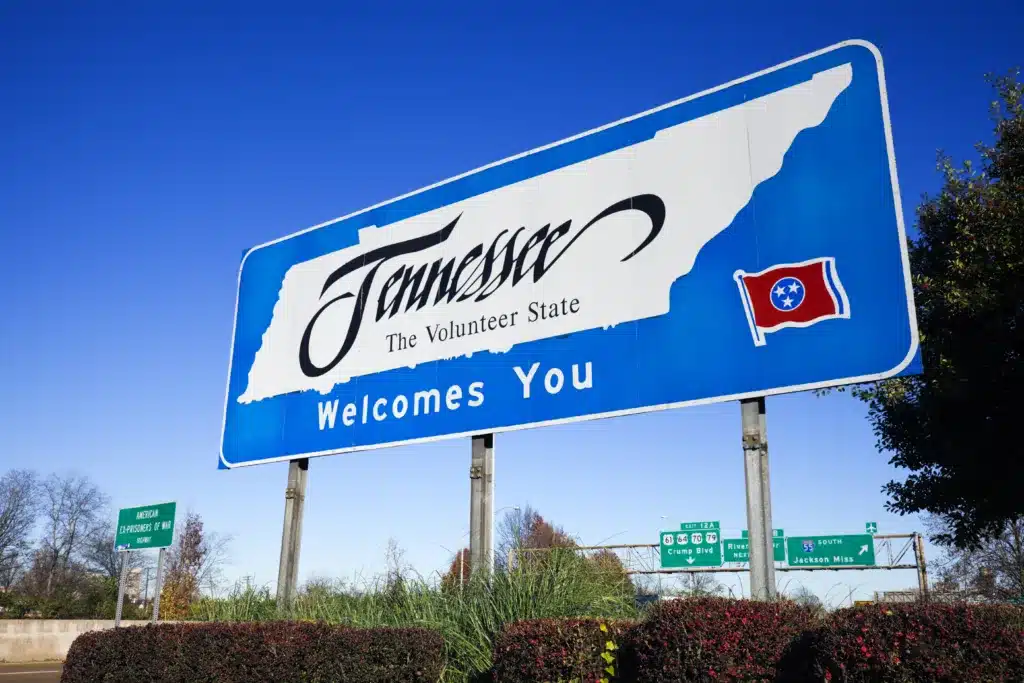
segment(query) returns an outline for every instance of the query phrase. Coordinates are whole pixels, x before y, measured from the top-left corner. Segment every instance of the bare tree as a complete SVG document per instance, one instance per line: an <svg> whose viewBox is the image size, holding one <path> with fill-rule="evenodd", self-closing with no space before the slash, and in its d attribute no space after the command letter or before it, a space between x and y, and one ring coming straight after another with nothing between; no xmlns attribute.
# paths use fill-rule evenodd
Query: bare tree
<svg viewBox="0 0 1024 683"><path fill-rule="evenodd" d="M9 589L17 580L19 575L29 561L30 535L35 524L38 507L37 491L38 485L35 474L26 470L12 470L0 477L0 588Z"/></svg>
<svg viewBox="0 0 1024 683"><path fill-rule="evenodd" d="M398 544L397 540L389 537L385 551L386 573L386 581L388 585L402 584L410 578L414 571L414 567L406 560L406 551Z"/></svg>
<svg viewBox="0 0 1024 683"><path fill-rule="evenodd" d="M215 593L222 585L224 581L224 569L230 562L230 545L233 540L232 536L218 532L207 532L203 539L203 558L197 573L197 581L201 590L205 590L209 593Z"/></svg>
<svg viewBox="0 0 1024 683"><path fill-rule="evenodd" d="M498 567L507 567L508 561L514 550L524 547L525 541L536 522L540 517L536 510L527 504L527 505L512 509L506 512L499 523L497 529L497 540L495 556L495 562Z"/></svg>
<svg viewBox="0 0 1024 683"><path fill-rule="evenodd" d="M87 478L73 475L63 476L54 474L47 478L41 486L42 519L44 526L39 559L46 574L45 593L51 594L57 581L63 580L71 567L73 559L78 559L84 549L103 532L107 524L104 514L108 505L108 497Z"/></svg>
<svg viewBox="0 0 1024 683"><path fill-rule="evenodd" d="M126 561L128 570L150 568L154 563L153 551L143 551L121 552L114 549L115 534L111 531L97 534L87 543L82 551L82 559L87 569L110 578L118 578L120 574L122 563Z"/></svg>
<svg viewBox="0 0 1024 683"><path fill-rule="evenodd" d="M637 595L658 595L661 591L662 580L660 576L644 574L634 574L631 578L634 585Z"/></svg>
<svg viewBox="0 0 1024 683"><path fill-rule="evenodd" d="M715 578L711 573L703 572L688 572L681 575L679 579L679 593L689 596L712 596L721 594L724 587Z"/></svg>
<svg viewBox="0 0 1024 683"><path fill-rule="evenodd" d="M959 549L948 543L944 556L934 564L939 580L936 587L940 593L956 595L990 602L1019 601L1024 600L1024 516L1008 521L1000 534L983 542L977 548ZM933 540L941 540L949 537L949 525L942 517L931 517L925 520L925 526Z"/></svg>
<svg viewBox="0 0 1024 683"><path fill-rule="evenodd" d="M821 613L824 609L823 601L812 591L803 585L799 585L791 594L789 597L796 603L811 610L816 613Z"/></svg>

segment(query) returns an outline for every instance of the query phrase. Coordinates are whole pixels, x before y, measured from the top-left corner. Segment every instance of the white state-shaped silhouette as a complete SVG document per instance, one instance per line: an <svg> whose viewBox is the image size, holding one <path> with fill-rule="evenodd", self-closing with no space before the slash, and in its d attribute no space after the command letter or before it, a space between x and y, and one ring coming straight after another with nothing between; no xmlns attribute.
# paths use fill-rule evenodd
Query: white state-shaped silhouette
<svg viewBox="0 0 1024 683"><path fill-rule="evenodd" d="M669 311L671 284L691 270L700 249L723 230L748 203L759 184L779 173L786 153L801 131L821 125L837 98L853 81L850 63L814 74L811 80L660 131L651 139L381 227L361 229L358 244L294 265L286 272L272 316L250 370L246 389L237 400L246 403L297 391L316 390L323 393L352 378L485 351L503 352L518 344L663 315ZM388 278L403 266L417 267L455 258L455 269L475 246L482 245L485 254L497 237L498 248L522 226L517 253L527 237L545 225L555 227L572 220L568 233L552 246L548 262L595 216L618 201L642 194L658 195L665 205L664 227L656 238L632 258L622 261L651 233L651 219L640 210L623 211L597 222L573 243L536 283L529 274L514 286L508 280L486 299L435 303L436 282L427 306L407 308L405 299L395 316L376 319L378 300ZM448 239L434 246L386 261L372 280L361 325L349 352L325 374L311 378L301 370L299 349L308 324L326 302L345 293L356 294L374 263L343 276L323 292L324 283L336 269L375 248L438 232L459 217ZM309 359L321 368L335 358L347 334L356 295L330 306L317 320L309 339ZM506 326L440 341L432 340L427 328L468 329L468 322L506 314ZM530 303L563 301L577 300L574 313L530 321ZM397 333L406 339L416 336L415 344L398 349ZM391 300L399 289L393 285L384 300ZM535 248L526 264L537 259ZM473 274L468 268L463 283Z"/></svg>

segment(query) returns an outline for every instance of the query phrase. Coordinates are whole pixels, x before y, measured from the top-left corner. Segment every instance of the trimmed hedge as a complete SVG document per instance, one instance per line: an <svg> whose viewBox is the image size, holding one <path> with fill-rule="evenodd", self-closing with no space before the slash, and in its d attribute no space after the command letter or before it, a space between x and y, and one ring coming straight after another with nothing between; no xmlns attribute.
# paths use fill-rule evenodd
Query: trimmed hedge
<svg viewBox="0 0 1024 683"><path fill-rule="evenodd" d="M787 601L763 602L705 597L659 603L651 608L646 618L632 633L633 638L626 651L625 672L627 680L660 683L687 681L769 681L774 678L778 661L791 642L813 625L812 611Z"/></svg>
<svg viewBox="0 0 1024 683"><path fill-rule="evenodd" d="M1024 607L947 605L875 605L836 612L817 622L810 611L787 601L766 603L715 598L692 598L653 605L641 623L595 619L546 619L508 623L494 641L492 679L497 683L611 682L650 683L732 681L775 681L779 683L974 683L991 682L1024 683ZM272 621L252 623L188 623L126 628L82 634L71 646L61 677L62 683L278 683L436 683L444 671L444 642L439 632L414 628L359 629L306 622Z"/></svg>
<svg viewBox="0 0 1024 683"><path fill-rule="evenodd" d="M780 664L779 683L829 682L834 683L902 683L908 681L926 681L930 683L1024 682L1024 610L1018 607L963 605L881 604L839 611L831 615L824 626L806 634L791 645Z"/></svg>
<svg viewBox="0 0 1024 683"><path fill-rule="evenodd" d="M331 626L316 623L275 621L271 622L149 625L86 633L76 639L69 650L60 682L66 683L195 683L215 681L228 683L435 683L443 671L443 640L436 631L412 628L383 628L365 629Z"/></svg>
<svg viewBox="0 0 1024 683"><path fill-rule="evenodd" d="M499 635L494 646L493 680L497 683L553 683L559 681L575 681L579 683L595 683L601 680L617 680L618 656L622 641L634 626L633 622L592 619L538 619L508 624Z"/></svg>

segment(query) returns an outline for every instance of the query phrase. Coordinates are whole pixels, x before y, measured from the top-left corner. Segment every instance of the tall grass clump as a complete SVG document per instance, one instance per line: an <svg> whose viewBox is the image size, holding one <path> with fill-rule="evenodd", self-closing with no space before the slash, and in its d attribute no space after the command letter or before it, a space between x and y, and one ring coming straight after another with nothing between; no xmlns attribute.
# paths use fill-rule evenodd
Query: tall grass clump
<svg viewBox="0 0 1024 683"><path fill-rule="evenodd" d="M393 574L366 582L360 587L323 581L306 584L285 613L278 611L269 590L246 584L238 586L224 598L202 600L193 608L193 619L216 621L259 621L277 618L318 621L362 627L426 627L440 632L445 640L447 666L445 681L470 681L491 669L493 644L505 624L525 619L598 617L611 619L636 618L635 589L623 572L605 572L570 550L545 553L544 559L530 562L511 570L501 569L490 575L475 572L464 586L441 585L421 578Z"/></svg>
<svg viewBox="0 0 1024 683"><path fill-rule="evenodd" d="M189 615L190 620L203 621L250 622L266 621L280 618L274 598L268 587L258 587L248 579L236 584L225 597L202 597L191 605Z"/></svg>

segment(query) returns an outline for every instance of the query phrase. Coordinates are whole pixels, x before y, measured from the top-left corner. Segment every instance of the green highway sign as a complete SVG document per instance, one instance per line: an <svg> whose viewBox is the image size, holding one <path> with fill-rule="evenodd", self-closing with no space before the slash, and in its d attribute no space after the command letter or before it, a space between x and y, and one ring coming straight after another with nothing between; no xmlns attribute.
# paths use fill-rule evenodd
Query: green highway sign
<svg viewBox="0 0 1024 683"><path fill-rule="evenodd" d="M163 548L172 545L176 502L159 504L123 509L119 510L117 527L115 535L115 550L122 551Z"/></svg>
<svg viewBox="0 0 1024 683"><path fill-rule="evenodd" d="M661 568L705 567L722 565L722 558L719 522L699 522L682 524L679 531L665 531L660 534Z"/></svg>
<svg viewBox="0 0 1024 683"><path fill-rule="evenodd" d="M876 534L878 530L877 522L865 522L865 533L870 534Z"/></svg>
<svg viewBox="0 0 1024 683"><path fill-rule="evenodd" d="M784 538L784 529L773 529L773 538ZM748 530L741 530L741 539L748 539Z"/></svg>
<svg viewBox="0 0 1024 683"><path fill-rule="evenodd" d="M788 537L786 541L789 566L796 567L861 566L872 566L876 564L873 539L870 534L855 535L807 536Z"/></svg>
<svg viewBox="0 0 1024 683"><path fill-rule="evenodd" d="M734 562L745 563L749 562L749 543L747 530L742 530L742 539L723 539L724 562ZM773 529L773 559L776 563L785 561L785 542L783 529Z"/></svg>

